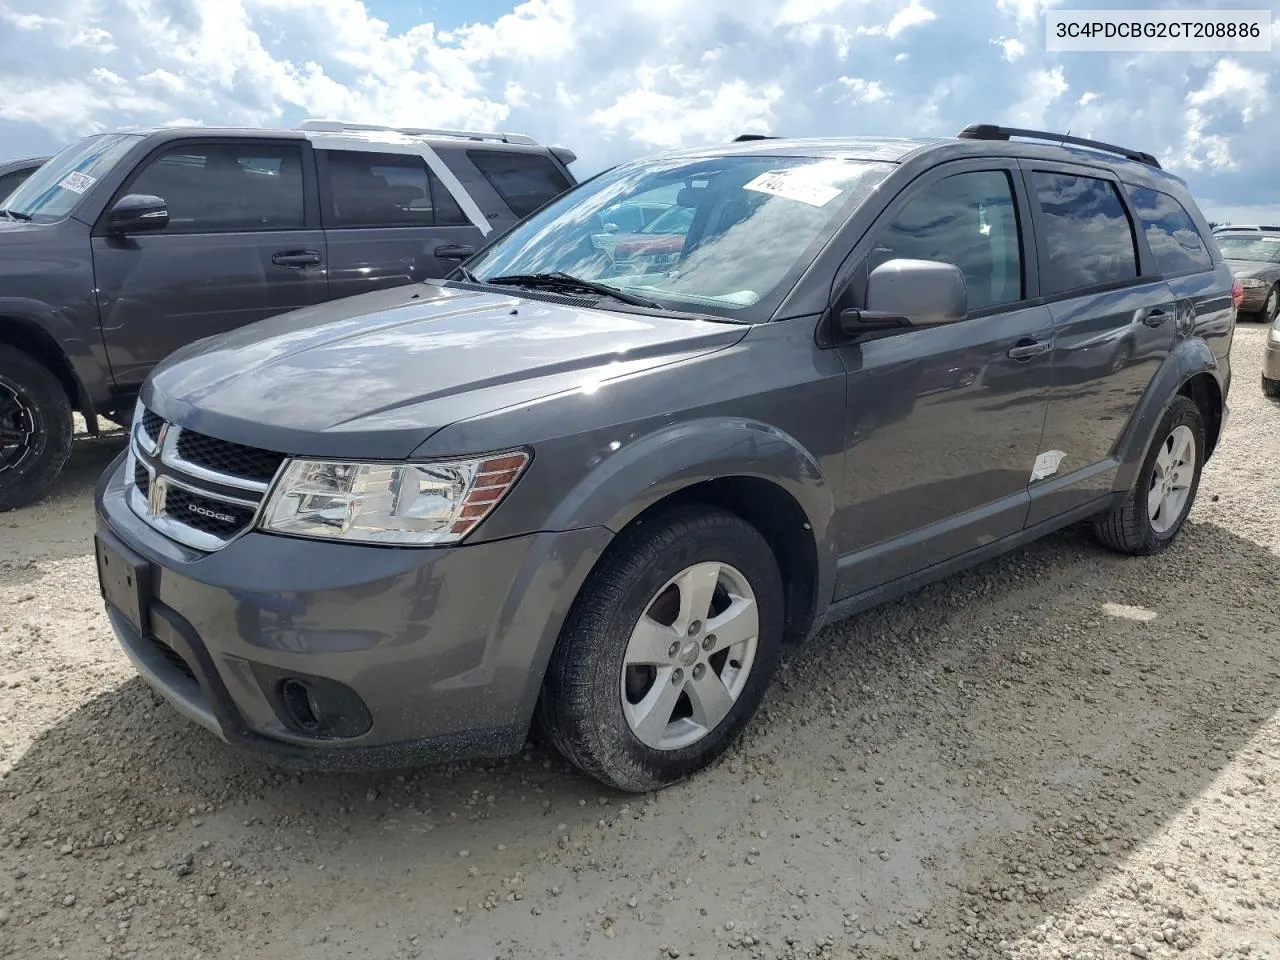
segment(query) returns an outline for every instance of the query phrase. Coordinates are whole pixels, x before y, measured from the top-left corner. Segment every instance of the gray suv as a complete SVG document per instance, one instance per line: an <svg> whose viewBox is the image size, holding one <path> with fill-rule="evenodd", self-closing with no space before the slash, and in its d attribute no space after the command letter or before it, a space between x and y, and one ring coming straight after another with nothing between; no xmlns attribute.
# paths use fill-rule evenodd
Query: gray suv
<svg viewBox="0 0 1280 960"><path fill-rule="evenodd" d="M1235 315L1231 275L1187 189L1146 154L1029 131L977 125L953 139L754 140L628 162L578 186L497 240L447 278L288 313L177 351L145 383L129 446L96 489L99 579L113 629L142 676L180 711L233 745L285 762L335 769L514 753L536 725L578 768L621 790L647 791L688 775L721 753L757 709L783 652L827 623L1081 520L1110 548L1133 556L1157 553L1178 535L1225 421ZM629 252L621 270L603 212L650 201L689 212L675 256Z"/></svg>
<svg viewBox="0 0 1280 960"><path fill-rule="evenodd" d="M83 414L91 434L98 432L98 414L127 425L140 386L153 365L177 347L286 311L356 294L444 276L482 244L573 185L571 150L543 147L524 135L377 126L316 120L293 130L166 129L92 136L72 145L34 172L0 203L0 509L17 507L42 495L61 469L71 448L73 410Z"/></svg>

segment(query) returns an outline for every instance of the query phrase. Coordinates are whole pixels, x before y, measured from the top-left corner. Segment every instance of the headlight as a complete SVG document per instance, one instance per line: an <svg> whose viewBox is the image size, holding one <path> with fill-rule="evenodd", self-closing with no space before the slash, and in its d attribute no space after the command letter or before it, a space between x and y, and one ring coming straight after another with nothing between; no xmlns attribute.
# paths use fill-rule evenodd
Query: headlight
<svg viewBox="0 0 1280 960"><path fill-rule="evenodd" d="M258 522L261 529L281 534L375 544L432 546L456 543L478 526L512 487L530 459L525 452L514 452L474 459L417 463L356 463L297 459L290 462L271 494Z"/></svg>
<svg viewBox="0 0 1280 960"><path fill-rule="evenodd" d="M1263 280L1255 278L1243 278L1239 281L1244 288L1258 288L1267 286L1267 282Z"/></svg>

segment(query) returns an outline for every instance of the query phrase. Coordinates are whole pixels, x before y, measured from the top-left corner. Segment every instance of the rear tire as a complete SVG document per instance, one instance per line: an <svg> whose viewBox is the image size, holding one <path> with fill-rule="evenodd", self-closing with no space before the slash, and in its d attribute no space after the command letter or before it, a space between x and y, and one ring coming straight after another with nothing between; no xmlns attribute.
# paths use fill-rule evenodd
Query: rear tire
<svg viewBox="0 0 1280 960"><path fill-rule="evenodd" d="M0 346L0 510L9 510L29 504L45 494L64 466L71 451L73 432L72 412L69 400L60 382L47 368L25 353L6 346Z"/></svg>
<svg viewBox="0 0 1280 960"><path fill-rule="evenodd" d="M644 792L677 782L707 765L724 751L756 711L775 672L782 645L785 595L773 551L758 530L736 515L711 507L680 507L626 530L590 577L575 602L552 656L539 704L539 724L562 755L587 775L621 791Z"/></svg>
<svg viewBox="0 0 1280 960"><path fill-rule="evenodd" d="M1094 521L1094 532L1101 543L1114 551L1134 556L1152 555L1166 548L1177 536L1194 502L1205 458L1205 428L1199 408L1189 398L1180 395L1175 397L1163 416L1132 488L1121 505Z"/></svg>
<svg viewBox="0 0 1280 960"><path fill-rule="evenodd" d="M1276 399L1280 399L1280 380L1276 380L1270 379L1264 376L1262 379L1262 388L1265 395L1270 398Z"/></svg>

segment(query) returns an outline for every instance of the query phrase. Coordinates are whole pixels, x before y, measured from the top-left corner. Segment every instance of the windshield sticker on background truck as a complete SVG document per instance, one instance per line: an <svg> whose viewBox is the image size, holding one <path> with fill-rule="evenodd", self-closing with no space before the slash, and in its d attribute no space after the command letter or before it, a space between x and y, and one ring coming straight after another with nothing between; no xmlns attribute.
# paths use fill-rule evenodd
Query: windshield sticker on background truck
<svg viewBox="0 0 1280 960"><path fill-rule="evenodd" d="M841 190L824 183L814 181L802 171L776 171L762 174L744 185L744 189L752 190L818 207L823 206L840 195Z"/></svg>
<svg viewBox="0 0 1280 960"><path fill-rule="evenodd" d="M78 171L73 171L66 176L59 182L59 186L78 194L82 194L96 182L96 178Z"/></svg>

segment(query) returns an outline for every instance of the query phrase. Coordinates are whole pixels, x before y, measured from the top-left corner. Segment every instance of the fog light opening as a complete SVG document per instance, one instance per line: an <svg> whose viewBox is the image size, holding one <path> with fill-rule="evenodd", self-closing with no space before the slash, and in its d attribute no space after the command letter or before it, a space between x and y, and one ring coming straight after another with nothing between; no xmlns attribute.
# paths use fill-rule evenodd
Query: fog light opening
<svg viewBox="0 0 1280 960"><path fill-rule="evenodd" d="M295 679L287 679L281 682L280 689L281 699L292 723L302 730L309 732L320 730L323 713L307 685Z"/></svg>

